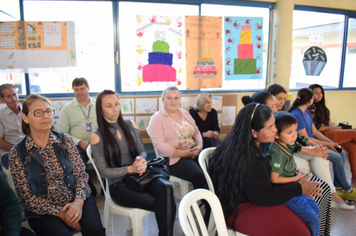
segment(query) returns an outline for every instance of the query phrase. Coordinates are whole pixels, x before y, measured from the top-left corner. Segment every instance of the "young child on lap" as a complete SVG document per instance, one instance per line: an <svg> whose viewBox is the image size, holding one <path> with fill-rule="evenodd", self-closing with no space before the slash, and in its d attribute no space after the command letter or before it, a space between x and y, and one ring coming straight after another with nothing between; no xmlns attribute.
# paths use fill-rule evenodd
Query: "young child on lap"
<svg viewBox="0 0 356 236"><path fill-rule="evenodd" d="M274 114L276 127L278 131L277 132L275 141L271 144L267 154L270 159L271 171L270 177L273 184L285 184L295 182L306 176L307 174L302 173L297 167L293 157L294 144L295 144L297 137L297 127L298 123L295 117L287 112L281 111ZM319 228L320 222L318 216L319 208L315 201L309 197L304 195L300 195L291 199L284 204L288 207L307 223L312 236L317 236L319 232Z"/></svg>

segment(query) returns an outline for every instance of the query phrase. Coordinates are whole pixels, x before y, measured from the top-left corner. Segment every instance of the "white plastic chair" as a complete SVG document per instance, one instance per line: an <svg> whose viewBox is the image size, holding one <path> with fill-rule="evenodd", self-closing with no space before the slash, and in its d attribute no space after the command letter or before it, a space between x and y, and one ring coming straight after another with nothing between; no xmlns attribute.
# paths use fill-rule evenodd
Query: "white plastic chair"
<svg viewBox="0 0 356 236"><path fill-rule="evenodd" d="M206 148L201 151L198 157L199 164L201 168L202 169L206 180L210 191L214 193L215 193L213 184L212 183L211 179L207 171L209 164L209 159L211 155L212 155L216 148L217 147L208 147L210 148Z"/></svg>
<svg viewBox="0 0 356 236"><path fill-rule="evenodd" d="M107 230L109 221L109 213L111 213L129 217L131 221L128 221L127 230L133 230L133 236L142 236L142 221L143 217L153 212L137 208L130 208L121 206L117 204L112 200L110 195L109 188L107 180L106 181L106 191L99 172L95 164L95 162L92 156L91 146L90 144L86 151L89 158L97 175L99 181L104 192L105 197L104 212L104 226Z"/></svg>
<svg viewBox="0 0 356 236"><path fill-rule="evenodd" d="M181 227L183 231L186 236L196 236L201 235L205 236L212 235L216 235L215 231L209 233L204 222L203 216L200 210L198 201L203 200L207 201L211 207L212 215L216 224L216 232L220 235L224 236L227 235L245 235L232 231L228 231L225 222L223 213L220 202L216 195L212 192L208 190L204 189L195 189L184 196L180 203L178 212L179 216L179 220Z"/></svg>
<svg viewBox="0 0 356 236"><path fill-rule="evenodd" d="M212 182L210 176L207 171L209 164L209 159L213 153L215 151L216 147L209 147L211 148L206 148L202 150L198 157L199 165L200 165L202 169L208 185L209 189L212 193L215 193L214 187ZM210 218L209 222L208 229L209 234L215 230L215 224L214 219L216 218L211 215ZM227 229L229 235L234 236L245 235L231 229Z"/></svg>
<svg viewBox="0 0 356 236"><path fill-rule="evenodd" d="M169 180L172 184L177 183L180 185L181 197L181 198L189 192L189 183L191 182L182 179L178 177L171 175ZM155 147L153 146L155 153L156 157L160 157L159 156ZM146 130L148 135L149 135L148 128Z"/></svg>

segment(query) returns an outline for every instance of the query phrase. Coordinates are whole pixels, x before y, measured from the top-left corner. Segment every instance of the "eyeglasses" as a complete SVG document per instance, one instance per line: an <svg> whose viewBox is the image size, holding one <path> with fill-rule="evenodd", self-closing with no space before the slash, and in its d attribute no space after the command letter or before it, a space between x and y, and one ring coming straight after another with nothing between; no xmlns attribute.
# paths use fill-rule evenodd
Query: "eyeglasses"
<svg viewBox="0 0 356 236"><path fill-rule="evenodd" d="M251 122L252 122L255 112L260 103L257 103L255 107L251 116Z"/></svg>
<svg viewBox="0 0 356 236"><path fill-rule="evenodd" d="M55 110L53 109L46 109L45 111L41 109L39 109L29 112L30 113L34 115L36 117L42 117L46 112L47 116L53 116L55 114Z"/></svg>

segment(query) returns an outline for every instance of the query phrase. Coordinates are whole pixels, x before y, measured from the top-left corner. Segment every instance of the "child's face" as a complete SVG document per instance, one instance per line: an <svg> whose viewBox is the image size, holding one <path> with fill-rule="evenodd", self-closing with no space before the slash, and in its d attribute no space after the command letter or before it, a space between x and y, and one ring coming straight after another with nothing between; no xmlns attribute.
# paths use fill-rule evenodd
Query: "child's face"
<svg viewBox="0 0 356 236"><path fill-rule="evenodd" d="M289 126L284 127L283 131L278 134L277 132L276 137L276 138L279 142L285 146L288 144L289 145L294 145L297 138L297 123Z"/></svg>

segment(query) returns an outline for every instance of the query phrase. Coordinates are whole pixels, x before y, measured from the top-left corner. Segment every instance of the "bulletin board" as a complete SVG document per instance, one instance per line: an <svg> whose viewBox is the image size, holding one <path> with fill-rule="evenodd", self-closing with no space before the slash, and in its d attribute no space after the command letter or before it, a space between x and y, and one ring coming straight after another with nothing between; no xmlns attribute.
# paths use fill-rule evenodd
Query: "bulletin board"
<svg viewBox="0 0 356 236"><path fill-rule="evenodd" d="M49 22L23 21L14 21L10 22L0 22L0 70L5 70L9 72L14 69L16 70L20 69L26 72L30 68L66 67L71 66L76 66L75 33L75 24L73 21Z"/></svg>

